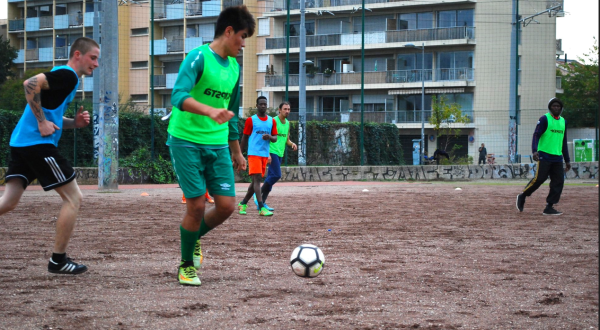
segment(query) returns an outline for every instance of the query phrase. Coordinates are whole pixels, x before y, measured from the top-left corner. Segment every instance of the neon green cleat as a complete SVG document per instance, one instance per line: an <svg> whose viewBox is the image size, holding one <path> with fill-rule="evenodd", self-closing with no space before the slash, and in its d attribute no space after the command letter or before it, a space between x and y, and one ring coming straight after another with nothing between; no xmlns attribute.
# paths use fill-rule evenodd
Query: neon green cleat
<svg viewBox="0 0 600 330"><path fill-rule="evenodd" d="M247 204L241 204L241 201L238 205L239 213L241 215L245 215L247 214L246 210L247 208Z"/></svg>
<svg viewBox="0 0 600 330"><path fill-rule="evenodd" d="M182 261L179 268L178 275L179 283L183 285L201 286L201 282L196 273L196 268L193 266L182 267L183 263Z"/></svg>
<svg viewBox="0 0 600 330"><path fill-rule="evenodd" d="M193 254L193 258L194 268L195 266L196 270L200 270L201 267L203 262L203 256L201 248L201 244L200 239L198 239L195 246Z"/></svg>
<svg viewBox="0 0 600 330"><path fill-rule="evenodd" d="M266 207L262 207L259 213L260 216L272 216L273 214L273 212L269 211Z"/></svg>

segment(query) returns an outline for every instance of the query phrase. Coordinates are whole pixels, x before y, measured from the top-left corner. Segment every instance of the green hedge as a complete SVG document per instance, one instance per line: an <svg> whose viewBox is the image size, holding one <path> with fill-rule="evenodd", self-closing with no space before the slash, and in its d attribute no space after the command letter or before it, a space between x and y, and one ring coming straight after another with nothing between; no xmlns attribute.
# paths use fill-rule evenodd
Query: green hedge
<svg viewBox="0 0 600 330"><path fill-rule="evenodd" d="M119 154L120 164L147 169L159 173L152 178L158 183L173 182L174 176L169 172L170 160L168 148L166 144L168 121L162 121L157 114L154 118L154 142L155 158L160 165L149 163L151 146L151 117L138 112L119 112ZM307 122L307 166L329 165L360 165L360 123L319 122ZM386 124L366 123L365 127L364 144L365 165L403 165L403 152L399 137L399 131L394 124ZM98 165L93 158L93 131L91 125L85 128L63 131L59 147L61 154L77 167L94 167ZM9 147L10 136L21 115L21 111L0 110L0 166L4 167L8 165L10 151ZM292 166L298 163L298 153L287 147L285 162ZM298 143L298 122L290 122L290 138L293 142ZM65 116L72 117L78 103L74 102ZM241 119L239 123L239 129L242 133L245 120Z"/></svg>

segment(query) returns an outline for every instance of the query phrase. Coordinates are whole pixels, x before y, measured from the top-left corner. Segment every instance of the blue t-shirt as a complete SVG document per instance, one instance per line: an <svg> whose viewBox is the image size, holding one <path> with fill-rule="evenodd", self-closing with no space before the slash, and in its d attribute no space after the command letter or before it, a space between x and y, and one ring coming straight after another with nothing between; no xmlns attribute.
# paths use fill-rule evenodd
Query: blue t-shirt
<svg viewBox="0 0 600 330"><path fill-rule="evenodd" d="M56 108L52 109L45 108L43 103L42 106L46 120L50 121L60 128L50 136L42 137L38 127L38 122L29 105L27 105L17 125L11 135L10 144L11 147L23 147L44 144L52 144L58 147L58 142L62 134L63 122L63 117L70 103L75 97L79 83L79 78L77 82L72 90L62 102ZM63 69L67 69L72 71L77 77L76 73L70 66L62 66L54 67L51 72Z"/></svg>

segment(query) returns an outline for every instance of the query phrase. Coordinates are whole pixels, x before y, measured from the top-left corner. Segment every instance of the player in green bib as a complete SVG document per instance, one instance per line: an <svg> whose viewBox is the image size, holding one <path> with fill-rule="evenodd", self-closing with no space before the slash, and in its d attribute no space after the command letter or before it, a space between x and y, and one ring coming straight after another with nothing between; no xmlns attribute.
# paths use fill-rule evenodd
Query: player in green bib
<svg viewBox="0 0 600 330"><path fill-rule="evenodd" d="M283 158L286 146L290 146L294 151L297 150L297 145L289 140L289 129L290 125L287 119L290 112L290 102L284 101L279 106L279 114L275 118L278 136L277 142L270 143L270 162L268 169L267 177L264 182L261 188L262 199L264 207L271 211L275 210L266 204L266 200L274 185L281 177L281 159ZM257 201L255 196L255 204L258 205Z"/></svg>
<svg viewBox="0 0 600 330"><path fill-rule="evenodd" d="M527 185L521 194L517 195L516 207L521 212L523 211L526 197L529 197L534 192L550 177L550 191L546 199L547 204L543 212L544 215L560 215L563 213L554 209L553 205L558 203L563 189L565 172L563 168L563 158L567 172L571 169L570 159L567 146L566 120L560 116L563 108L563 103L557 98L552 98L548 104L550 112L541 117L538 122L533 136L532 147L532 157L537 162L537 170L535 176Z"/></svg>
<svg viewBox="0 0 600 330"><path fill-rule="evenodd" d="M246 162L239 145L238 119L240 92L239 87L240 67L235 58L245 45L245 39L253 35L256 21L245 6L228 7L221 12L216 23L213 43L203 45L192 50L182 62L172 94L173 108L169 123L167 144L169 148L174 169L186 199L186 212L180 226L181 242L181 260L178 270L178 279L181 284L199 286L201 282L196 273L203 259L200 242L200 238L222 223L232 214L236 207L235 197L234 170L246 170ZM207 188L214 197L215 205L205 212L205 201L204 196Z"/></svg>

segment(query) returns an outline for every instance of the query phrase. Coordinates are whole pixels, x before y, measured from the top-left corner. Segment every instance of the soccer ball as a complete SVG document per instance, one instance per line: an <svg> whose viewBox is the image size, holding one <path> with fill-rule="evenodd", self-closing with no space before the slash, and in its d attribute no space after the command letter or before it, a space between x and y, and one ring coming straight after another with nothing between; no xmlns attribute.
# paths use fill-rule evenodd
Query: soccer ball
<svg viewBox="0 0 600 330"><path fill-rule="evenodd" d="M290 261L293 272L300 277L315 277L319 275L323 268L325 259L323 253L317 246L310 244L303 244L294 249L291 256Z"/></svg>

